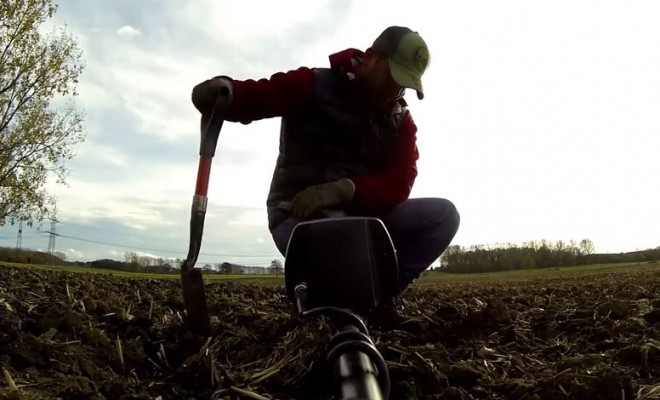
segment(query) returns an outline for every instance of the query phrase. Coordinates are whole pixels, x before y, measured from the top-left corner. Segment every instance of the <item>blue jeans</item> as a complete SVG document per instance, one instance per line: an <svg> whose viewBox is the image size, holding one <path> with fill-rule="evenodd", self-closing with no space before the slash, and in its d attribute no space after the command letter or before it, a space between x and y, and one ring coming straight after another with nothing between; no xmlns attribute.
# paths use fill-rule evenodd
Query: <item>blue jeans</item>
<svg viewBox="0 0 660 400"><path fill-rule="evenodd" d="M400 281L400 290L404 289L416 279L437 260L450 244L454 237L460 225L460 216L454 204L447 199L439 198L412 198L399 205L381 219L389 232L397 252ZM290 235L299 220L290 217L271 231L274 242L280 252L284 257ZM344 216L344 212L336 212L335 216Z"/></svg>

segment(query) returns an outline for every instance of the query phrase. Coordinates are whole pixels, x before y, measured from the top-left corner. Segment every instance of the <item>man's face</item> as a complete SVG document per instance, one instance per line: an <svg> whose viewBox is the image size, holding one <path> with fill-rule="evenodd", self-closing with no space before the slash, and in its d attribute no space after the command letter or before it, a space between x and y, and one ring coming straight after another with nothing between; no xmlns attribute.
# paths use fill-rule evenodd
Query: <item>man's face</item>
<svg viewBox="0 0 660 400"><path fill-rule="evenodd" d="M397 84L393 79L390 72L388 59L385 57L379 57L374 53L370 51L365 54L364 74L363 77L372 100L376 105L383 105L396 100L404 94L404 88Z"/></svg>

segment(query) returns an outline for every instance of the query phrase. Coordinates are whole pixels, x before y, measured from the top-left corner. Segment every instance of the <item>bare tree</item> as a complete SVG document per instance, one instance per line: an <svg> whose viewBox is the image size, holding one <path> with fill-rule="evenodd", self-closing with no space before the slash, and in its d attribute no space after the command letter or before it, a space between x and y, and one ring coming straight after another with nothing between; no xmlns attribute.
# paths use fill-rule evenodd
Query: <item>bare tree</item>
<svg viewBox="0 0 660 400"><path fill-rule="evenodd" d="M18 219L25 221L30 225L49 216L55 200L44 190L47 181L52 173L57 183L64 184L67 173L65 162L74 157L73 146L83 141L82 117L75 107L72 99L77 95L76 88L83 66L76 39L62 30L45 37L39 30L41 25L55 14L56 8L49 0L3 0L0 4L0 226Z"/></svg>
<svg viewBox="0 0 660 400"><path fill-rule="evenodd" d="M271 263L270 268L273 274L278 275L282 273L283 271L283 266L281 261L277 259L273 259Z"/></svg>

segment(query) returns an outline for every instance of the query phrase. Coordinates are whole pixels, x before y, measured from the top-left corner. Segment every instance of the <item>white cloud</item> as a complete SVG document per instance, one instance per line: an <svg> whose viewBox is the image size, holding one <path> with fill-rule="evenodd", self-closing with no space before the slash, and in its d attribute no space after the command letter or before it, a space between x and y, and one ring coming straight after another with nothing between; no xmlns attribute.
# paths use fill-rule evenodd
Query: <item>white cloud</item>
<svg viewBox="0 0 660 400"><path fill-rule="evenodd" d="M104 161L113 166L118 168L127 169L131 167L131 160L129 160L128 155L116 147L105 145L100 145L92 143L83 145L85 152L92 154L95 159L99 161Z"/></svg>
<svg viewBox="0 0 660 400"><path fill-rule="evenodd" d="M226 222L229 226L247 226L251 225L256 226L263 226L265 219L265 212L262 210L246 210L240 213L230 220Z"/></svg>
<svg viewBox="0 0 660 400"><path fill-rule="evenodd" d="M140 30L133 27L129 25L124 25L126 26L123 26L117 30L117 34L121 37L130 38L132 38L141 34Z"/></svg>
<svg viewBox="0 0 660 400"><path fill-rule="evenodd" d="M126 222L125 225L130 228L136 230L140 231L144 231L148 229L146 225L142 224L138 224L134 223Z"/></svg>
<svg viewBox="0 0 660 400"><path fill-rule="evenodd" d="M75 249L71 248L64 250L65 255L66 253L67 260L77 260L81 259L85 257L84 253Z"/></svg>
<svg viewBox="0 0 660 400"><path fill-rule="evenodd" d="M221 2L205 0L187 4L182 11L188 21L194 21L211 37L227 41L232 45L238 47L259 40L276 37L284 31L293 27L323 18L323 13L329 7L344 7L335 0L314 1L286 0L275 2L266 2L259 0L245 0L237 2ZM249 29L246 29L248 21L245 16L249 16Z"/></svg>
<svg viewBox="0 0 660 400"><path fill-rule="evenodd" d="M146 257L156 259L160 258L161 256L154 254L138 251L136 253L138 257Z"/></svg>

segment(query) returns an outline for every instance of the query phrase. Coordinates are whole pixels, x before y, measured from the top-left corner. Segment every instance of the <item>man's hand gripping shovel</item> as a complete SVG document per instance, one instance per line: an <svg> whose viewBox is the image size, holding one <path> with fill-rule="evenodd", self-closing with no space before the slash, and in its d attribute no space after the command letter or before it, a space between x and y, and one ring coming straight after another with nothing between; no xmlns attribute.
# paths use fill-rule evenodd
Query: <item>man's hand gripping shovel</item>
<svg viewBox="0 0 660 400"><path fill-rule="evenodd" d="M224 119L224 114L230 94L225 88L225 92L220 92L216 99L215 104L210 113L202 114L201 121L201 130L200 157L196 185L191 210L189 251L186 259L181 266L181 280L184 303L187 315L184 319L188 329L197 334L204 335L209 335L211 330L203 279L200 270L194 268L200 251L206 210L208 189L211 166L220 132Z"/></svg>

